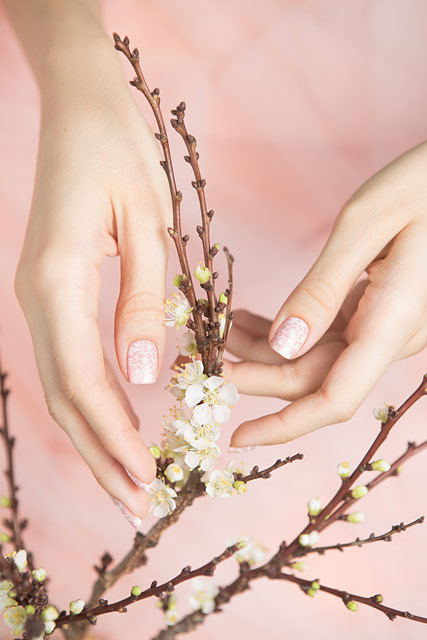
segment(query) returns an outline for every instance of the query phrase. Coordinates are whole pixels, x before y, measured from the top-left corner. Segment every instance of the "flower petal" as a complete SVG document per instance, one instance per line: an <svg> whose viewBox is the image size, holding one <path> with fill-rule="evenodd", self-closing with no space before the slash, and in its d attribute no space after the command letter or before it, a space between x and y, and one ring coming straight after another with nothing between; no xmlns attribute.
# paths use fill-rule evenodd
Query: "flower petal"
<svg viewBox="0 0 427 640"><path fill-rule="evenodd" d="M233 405L237 403L239 396L237 389L234 384L230 383L224 386L219 392L218 397L225 403L229 405Z"/></svg>
<svg viewBox="0 0 427 640"><path fill-rule="evenodd" d="M185 396L185 402L189 408L193 407L203 400L205 396L202 384L196 383L198 384L192 384L186 389Z"/></svg>
<svg viewBox="0 0 427 640"><path fill-rule="evenodd" d="M219 404L215 404L213 407L213 417L215 421L216 422L220 423L224 423L228 422L229 418L230 418L231 412L230 408L228 406Z"/></svg>
<svg viewBox="0 0 427 640"><path fill-rule="evenodd" d="M225 380L221 377L217 376L212 376L205 380L203 385L211 391L217 389L223 385L224 381Z"/></svg>
<svg viewBox="0 0 427 640"><path fill-rule="evenodd" d="M194 407L192 412L192 416L195 422L200 425L204 425L210 423L212 420L212 409L208 404L204 403Z"/></svg>

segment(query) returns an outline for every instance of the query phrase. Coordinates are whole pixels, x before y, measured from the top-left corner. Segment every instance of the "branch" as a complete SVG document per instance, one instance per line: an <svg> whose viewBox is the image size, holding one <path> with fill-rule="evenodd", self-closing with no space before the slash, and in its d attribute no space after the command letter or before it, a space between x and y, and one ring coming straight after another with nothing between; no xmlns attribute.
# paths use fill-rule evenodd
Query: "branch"
<svg viewBox="0 0 427 640"><path fill-rule="evenodd" d="M335 596L341 599L346 606L350 602L358 602L376 609L382 612L392 621L397 617L401 617L418 622L427 623L427 618L415 615L407 611L403 611L386 606L382 604L383 598L381 594L377 594L370 597L361 596L337 589L325 586L320 583L318 590ZM280 574L269 576L273 579L279 579L284 580L298 584L305 593L312 587L312 581L300 578L292 574L278 573Z"/></svg>
<svg viewBox="0 0 427 640"><path fill-rule="evenodd" d="M296 460L303 460L303 454L298 453L283 459L279 459L274 463L268 467L260 471L258 465L254 466L250 473L245 476L241 474L235 474L235 479L246 483L253 480L258 479L267 479L271 477L271 473L276 470L286 465L291 463Z"/></svg>
<svg viewBox="0 0 427 640"><path fill-rule="evenodd" d="M333 550L343 551L346 548L357 546L358 547L375 542L382 541L389 542L392 540L392 536L398 533L406 531L409 528L418 524L422 524L424 521L424 516L422 516L408 524L402 523L392 526L390 530L377 536L372 532L369 537L365 539L356 538L354 541L321 547L303 548L295 554L299 557L313 553L317 553L323 555L326 551Z"/></svg>
<svg viewBox="0 0 427 640"><path fill-rule="evenodd" d="M217 565L230 557L239 550L238 544L236 544L226 548L220 555L198 568L193 570L188 566L184 567L179 574L170 580L158 585L157 581L153 581L150 587L143 591L137 596L131 595L116 602L110 604L106 601L96 607L86 608L79 614L75 615L60 615L56 622L56 627L59 628L70 622L82 620L90 620L92 624L97 620L93 619L106 613L115 612L125 613L127 606L134 603L154 596L159 597L163 597L165 593L171 593L176 586L195 577L204 575L209 576L214 575Z"/></svg>
<svg viewBox="0 0 427 640"><path fill-rule="evenodd" d="M13 455L13 450L15 443L15 438L10 436L8 423L7 402L8 396L10 392L5 383L7 375L2 369L0 364L0 389L2 413L2 426L0 429L0 434L3 439L7 460L5 474L7 478L8 486L8 496L10 503L10 518L3 521L5 525L11 532L11 537L15 550L26 549L23 539L22 531L27 525L27 519L21 521L19 511L19 501L17 495L18 487L15 480L15 473ZM27 553L29 568L33 569L31 554Z"/></svg>

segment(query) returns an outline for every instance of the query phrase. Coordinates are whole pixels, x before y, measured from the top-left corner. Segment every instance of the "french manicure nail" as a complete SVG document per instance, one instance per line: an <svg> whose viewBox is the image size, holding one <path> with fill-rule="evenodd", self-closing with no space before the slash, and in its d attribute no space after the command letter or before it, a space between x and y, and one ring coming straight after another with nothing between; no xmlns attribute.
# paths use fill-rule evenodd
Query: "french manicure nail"
<svg viewBox="0 0 427 640"><path fill-rule="evenodd" d="M123 503L117 499L111 496L113 502L119 508L123 515L130 524L137 530L138 530L142 522L140 518L134 515Z"/></svg>
<svg viewBox="0 0 427 640"><path fill-rule="evenodd" d="M230 454L231 453L243 453L251 451L259 447L257 446L238 447L234 447L230 446L228 450Z"/></svg>
<svg viewBox="0 0 427 640"><path fill-rule="evenodd" d="M155 382L157 378L158 358L156 345L151 340L137 340L129 346L127 357L127 371L129 383L137 384L150 384Z"/></svg>
<svg viewBox="0 0 427 640"><path fill-rule="evenodd" d="M143 489L144 491L148 492L148 485L140 480L125 467L124 467L126 472L132 480L138 487Z"/></svg>
<svg viewBox="0 0 427 640"><path fill-rule="evenodd" d="M282 356L288 359L294 358L300 350L307 338L309 332L309 328L306 322L300 318L296 317L289 317L281 324L271 340L271 347Z"/></svg>

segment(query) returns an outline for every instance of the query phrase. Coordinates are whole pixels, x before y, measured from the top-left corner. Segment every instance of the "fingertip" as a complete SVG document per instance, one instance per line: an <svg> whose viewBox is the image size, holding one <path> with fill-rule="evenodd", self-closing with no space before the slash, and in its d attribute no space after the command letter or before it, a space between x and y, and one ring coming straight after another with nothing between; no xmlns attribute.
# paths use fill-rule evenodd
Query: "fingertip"
<svg viewBox="0 0 427 640"><path fill-rule="evenodd" d="M130 383L135 384L153 384L157 379L159 371L159 355L157 346L154 341L146 339L136 339L129 345L127 353L127 378Z"/></svg>

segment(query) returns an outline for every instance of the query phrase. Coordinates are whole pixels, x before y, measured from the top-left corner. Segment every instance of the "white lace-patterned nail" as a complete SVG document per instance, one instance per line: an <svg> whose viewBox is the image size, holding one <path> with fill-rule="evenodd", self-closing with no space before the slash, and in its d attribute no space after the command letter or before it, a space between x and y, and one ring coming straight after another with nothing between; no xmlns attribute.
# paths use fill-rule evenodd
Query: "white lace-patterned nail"
<svg viewBox="0 0 427 640"><path fill-rule="evenodd" d="M125 467L124 468L125 470L128 475L136 485L137 486L147 492L148 492L148 485L140 480Z"/></svg>
<svg viewBox="0 0 427 640"><path fill-rule="evenodd" d="M235 447L234 447L230 446L228 450L230 454L231 453L243 453L251 451L259 447L257 446Z"/></svg>
<svg viewBox="0 0 427 640"><path fill-rule="evenodd" d="M305 342L309 333L309 328L306 322L300 318L296 317L288 317L278 328L271 341L271 347L283 357L289 359L294 358L298 353Z"/></svg>
<svg viewBox="0 0 427 640"><path fill-rule="evenodd" d="M127 357L127 370L129 383L138 384L150 384L155 382L157 378L158 361L158 357L156 345L151 340L137 340L129 346Z"/></svg>
<svg viewBox="0 0 427 640"><path fill-rule="evenodd" d="M127 521L137 530L138 530L142 522L140 518L134 515L123 503L117 499L111 496L111 498L114 503L120 510Z"/></svg>

